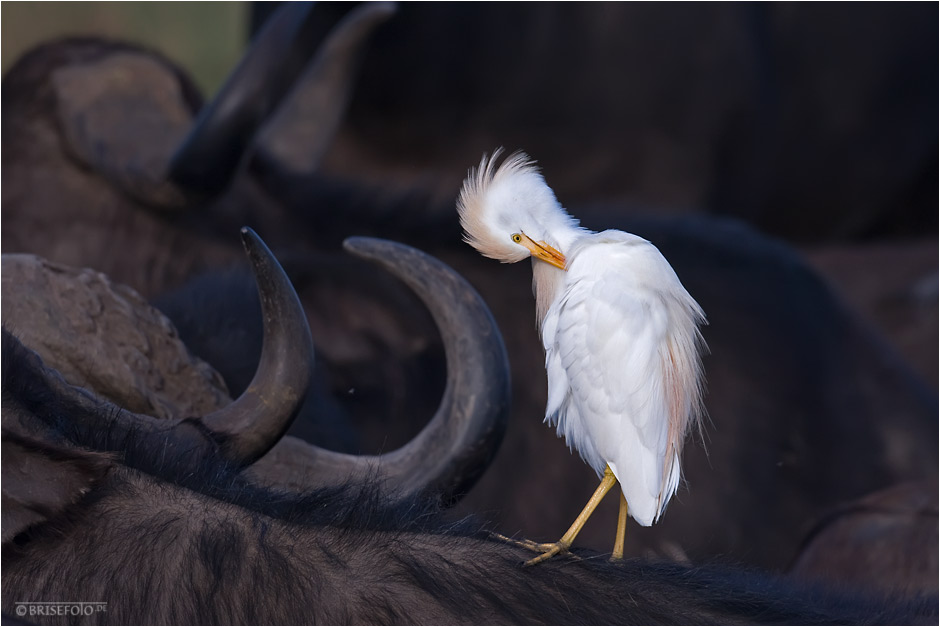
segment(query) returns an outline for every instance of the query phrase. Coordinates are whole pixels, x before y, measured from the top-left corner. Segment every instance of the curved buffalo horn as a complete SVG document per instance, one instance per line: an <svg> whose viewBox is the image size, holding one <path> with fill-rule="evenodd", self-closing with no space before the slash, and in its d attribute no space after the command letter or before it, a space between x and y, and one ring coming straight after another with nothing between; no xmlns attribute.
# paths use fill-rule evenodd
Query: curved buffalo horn
<svg viewBox="0 0 940 627"><path fill-rule="evenodd" d="M445 349L448 375L442 401L432 419L416 437L400 449L378 456L357 456L333 452L293 439L254 466L252 472L262 480L266 464L282 465L303 476L292 476L291 485L309 487L338 484L348 480L364 480L379 475L389 491L404 497L424 492L441 493L445 503L452 504L470 489L494 457L505 432L510 401L510 378L507 354L497 326L483 300L465 280L443 263L413 248L384 240L357 237L345 240L344 248L356 255L381 264L413 289L428 307L441 333ZM269 459L280 455L285 459Z"/></svg>
<svg viewBox="0 0 940 627"><path fill-rule="evenodd" d="M212 455L218 453L235 466L247 466L264 454L284 435L303 402L312 370L313 345L305 313L293 288L278 262L264 243L252 230L246 227L242 229L242 240L256 276L263 314L263 346L259 366L251 383L241 396L228 406L201 418L186 418L175 422L118 409L81 388L70 385L56 371L44 367L38 355L29 350L20 363L36 371L33 375L22 375L21 380L33 386L41 386L36 395L42 398L54 398L58 403L46 421L60 423L63 416L69 416L75 424L70 427L87 436L78 438L79 445L88 439L87 432L98 433L99 450L124 453L140 442L155 447L154 437L169 455ZM13 340L4 328L4 342ZM125 462L134 466L134 459L129 457ZM99 441L102 433L106 434L106 442Z"/></svg>
<svg viewBox="0 0 940 627"><path fill-rule="evenodd" d="M244 226L241 231L243 244L250 260L258 288L263 318L263 344L258 368L249 386L231 405L205 416L201 423L221 440L227 457L247 465L253 462L274 446L288 428L302 405L313 370L313 343L305 312L287 276L270 250L252 229Z"/></svg>
<svg viewBox="0 0 940 627"><path fill-rule="evenodd" d="M511 397L509 364L505 346L495 320L479 294L460 276L441 262L412 248L391 242L368 238L349 238L343 243L346 249L356 255L381 264L411 287L427 306L441 333L445 349L448 377L441 404L429 423L414 439L401 448L378 458L378 467L405 493L415 493L426 490L441 490L446 501L456 500L470 489L495 456L506 430Z"/></svg>
<svg viewBox="0 0 940 627"><path fill-rule="evenodd" d="M211 197L225 189L237 170L254 135L278 105L305 68L307 63L335 27L356 3L289 2L276 12L261 30L250 48L213 100L203 108L188 136L184 139L171 159L168 170L168 180L190 195Z"/></svg>

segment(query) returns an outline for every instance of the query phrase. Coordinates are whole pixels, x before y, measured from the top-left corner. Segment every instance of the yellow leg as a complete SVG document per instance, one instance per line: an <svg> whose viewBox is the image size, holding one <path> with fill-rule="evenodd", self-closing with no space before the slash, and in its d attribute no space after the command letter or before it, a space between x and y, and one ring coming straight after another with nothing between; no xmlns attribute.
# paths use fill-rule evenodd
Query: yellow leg
<svg viewBox="0 0 940 627"><path fill-rule="evenodd" d="M628 512L628 506L623 492L621 490L617 529L614 546L612 551L611 560L623 560L626 527Z"/></svg>
<svg viewBox="0 0 940 627"><path fill-rule="evenodd" d="M557 554L567 551L582 528L604 497L617 482L616 478L608 466L607 466L600 484L586 505L567 531L557 543L538 545L541 549L547 549L544 553L526 562L525 566L531 566L542 562Z"/></svg>

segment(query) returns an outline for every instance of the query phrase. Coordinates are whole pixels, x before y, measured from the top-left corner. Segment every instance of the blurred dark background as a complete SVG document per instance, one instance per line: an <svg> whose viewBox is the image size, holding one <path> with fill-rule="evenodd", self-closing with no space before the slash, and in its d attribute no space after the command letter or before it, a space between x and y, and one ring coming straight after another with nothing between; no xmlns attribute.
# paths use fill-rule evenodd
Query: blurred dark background
<svg viewBox="0 0 940 627"><path fill-rule="evenodd" d="M934 4L844 4L762 3L649 5L640 3L471 5L458 3L409 5L375 35L345 122L323 164L324 171L384 186L424 186L451 200L467 168L496 146L524 149L537 160L562 203L578 214L579 207L615 203L625 212L664 214L704 213L737 218L797 246L846 299L882 330L937 389L938 77L938 7ZM598 230L608 225L585 223Z"/></svg>
<svg viewBox="0 0 940 627"><path fill-rule="evenodd" d="M736 4L728 5L562 4L507 4L491 5L449 4L407 5L374 37L349 114L325 167L391 183L436 181L450 191L482 153L498 145L524 149L539 161L562 202L574 206L588 202L615 200L628 208L662 212L699 211L741 217L768 232L801 242L872 239L888 235L915 235L937 230L937 6L929 5Z"/></svg>
<svg viewBox="0 0 940 627"><path fill-rule="evenodd" d="M525 150L537 160L562 203L571 208L615 202L626 212L666 214L700 212L737 218L803 248L811 261L937 385L937 355L923 356L923 342L936 347L938 190L938 6L932 3L665 5L621 4L406 3L375 35L364 57L345 118L320 166L324 174L384 189L423 189L447 206L469 167L497 146ZM157 49L189 71L207 98L215 92L257 28L279 3L13 3L2 4L3 69L34 44L62 35L95 34L134 41Z"/></svg>

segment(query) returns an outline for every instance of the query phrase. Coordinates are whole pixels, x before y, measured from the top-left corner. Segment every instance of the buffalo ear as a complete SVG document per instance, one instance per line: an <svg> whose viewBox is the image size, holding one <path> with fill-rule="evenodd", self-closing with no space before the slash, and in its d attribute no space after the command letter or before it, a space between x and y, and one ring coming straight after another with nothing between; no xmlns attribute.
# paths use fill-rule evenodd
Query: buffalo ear
<svg viewBox="0 0 940 627"><path fill-rule="evenodd" d="M172 155L191 127L193 114L186 102L180 80L166 65L140 52L113 52L99 60L59 68L53 72L51 82L55 95L57 116L66 149L76 158L127 193L146 203L161 207L174 207L184 203L180 191L166 181L166 169Z"/></svg>
<svg viewBox="0 0 940 627"><path fill-rule="evenodd" d="M75 503L106 475L114 459L105 454L62 449L4 431L2 442L2 528L2 543L6 543L31 526L41 523L53 518Z"/></svg>

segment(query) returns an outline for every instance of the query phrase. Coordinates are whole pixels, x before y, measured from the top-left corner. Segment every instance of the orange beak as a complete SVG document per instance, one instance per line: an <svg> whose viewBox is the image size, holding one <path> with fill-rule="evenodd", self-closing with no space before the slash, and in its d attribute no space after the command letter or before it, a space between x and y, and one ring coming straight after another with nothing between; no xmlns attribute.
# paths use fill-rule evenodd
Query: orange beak
<svg viewBox="0 0 940 627"><path fill-rule="evenodd" d="M546 262L562 270L566 270L566 260L563 254L543 241L536 242L521 232L522 239L519 243L528 249L533 257Z"/></svg>

